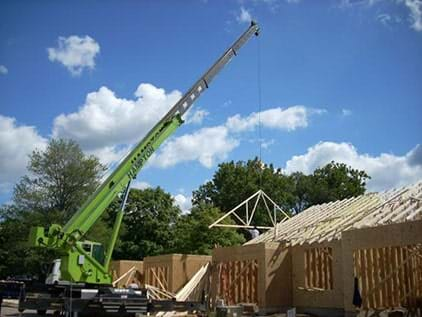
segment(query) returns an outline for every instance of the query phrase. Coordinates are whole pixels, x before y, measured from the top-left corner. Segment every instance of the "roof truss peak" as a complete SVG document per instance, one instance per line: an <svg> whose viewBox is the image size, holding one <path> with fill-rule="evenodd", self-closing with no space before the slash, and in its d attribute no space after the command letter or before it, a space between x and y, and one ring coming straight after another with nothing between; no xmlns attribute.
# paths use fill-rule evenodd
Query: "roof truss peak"
<svg viewBox="0 0 422 317"><path fill-rule="evenodd" d="M232 209L209 226L209 228L216 227L230 227L234 228L257 229L271 229L277 227L277 214L281 214L282 218L280 224L291 217L267 195L264 191L260 189L255 193ZM273 226L252 225L252 221L256 213L256 211L260 202L262 202ZM236 219L237 224L227 224L223 223L224 219L231 216Z"/></svg>

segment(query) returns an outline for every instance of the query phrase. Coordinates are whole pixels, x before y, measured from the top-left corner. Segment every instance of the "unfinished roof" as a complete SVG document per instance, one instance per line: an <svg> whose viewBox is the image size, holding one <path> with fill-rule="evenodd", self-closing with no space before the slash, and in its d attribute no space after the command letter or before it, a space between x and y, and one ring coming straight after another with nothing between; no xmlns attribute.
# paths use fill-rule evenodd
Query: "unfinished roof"
<svg viewBox="0 0 422 317"><path fill-rule="evenodd" d="M291 245L328 241L340 238L343 231L355 228L371 227L386 224L422 219L422 181L413 185L380 193L370 193L355 197L338 201L313 206L307 209L284 222L280 223L274 228L247 242L246 244L250 244L273 241L284 242Z"/></svg>

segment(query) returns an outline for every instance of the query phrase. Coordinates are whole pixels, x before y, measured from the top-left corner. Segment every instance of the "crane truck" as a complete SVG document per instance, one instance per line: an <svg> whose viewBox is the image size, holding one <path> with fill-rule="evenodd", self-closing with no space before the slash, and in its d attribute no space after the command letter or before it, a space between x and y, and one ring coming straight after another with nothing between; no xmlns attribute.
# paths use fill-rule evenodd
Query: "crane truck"
<svg viewBox="0 0 422 317"><path fill-rule="evenodd" d="M43 314L48 310L82 312L93 314L106 313L140 313L177 310L200 311L204 309L202 302L183 302L150 300L146 289L121 289L112 287L112 276L110 272L110 262L124 214L131 183L151 156L165 140L169 138L184 121L182 117L199 97L209 86L213 79L251 37L259 34L259 26L253 21L249 27L181 98L129 153L64 226L53 224L49 228L39 227L30 228L29 244L34 247L56 249L62 257L55 260L51 272L43 284L24 285L19 292L19 310L34 309ZM120 205L107 246L85 239L86 234L114 199L120 199Z"/></svg>

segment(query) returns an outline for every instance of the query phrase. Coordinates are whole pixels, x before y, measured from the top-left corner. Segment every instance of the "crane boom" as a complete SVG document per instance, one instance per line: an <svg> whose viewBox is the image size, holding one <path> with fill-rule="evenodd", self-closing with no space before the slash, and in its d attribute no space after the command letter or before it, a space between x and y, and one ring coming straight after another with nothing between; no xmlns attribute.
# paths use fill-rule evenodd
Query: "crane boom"
<svg viewBox="0 0 422 317"><path fill-rule="evenodd" d="M187 92L129 153L126 157L87 200L66 224L63 228L58 225L52 225L46 234L44 228L36 227L31 230L30 241L34 246L43 246L62 250L64 254L62 258L61 269L62 277L69 281L84 281L84 282L109 284L111 280L108 271L110 261L123 216L124 203L127 197L131 182L145 164L149 158L166 139L183 123L182 116L208 87L212 80L237 52L254 34L258 36L259 28L254 21L249 27ZM111 237L103 263L90 255L80 242L87 232L104 212L105 210L118 195L122 196L122 207L116 217Z"/></svg>

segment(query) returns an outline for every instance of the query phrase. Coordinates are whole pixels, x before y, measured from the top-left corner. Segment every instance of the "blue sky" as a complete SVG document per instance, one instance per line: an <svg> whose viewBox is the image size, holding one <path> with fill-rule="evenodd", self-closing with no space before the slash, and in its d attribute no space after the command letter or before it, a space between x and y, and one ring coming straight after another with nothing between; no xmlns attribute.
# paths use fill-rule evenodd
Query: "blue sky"
<svg viewBox="0 0 422 317"><path fill-rule="evenodd" d="M111 164L123 156L238 36L246 29L251 18L258 20L262 30L259 38L253 38L218 76L210 88L197 102L181 128L160 150L138 177L136 186L160 186L173 194L184 209L188 208L192 190L211 178L218 164L228 160L247 160L259 154L258 123L262 126L263 160L290 173L297 170L308 173L334 159L367 171L372 177L368 190L382 190L414 182L422 178L421 128L422 124L422 0L311 1L307 0L237 0L231 1L73 1L1 1L0 7L0 203L9 201L14 183L24 174L28 155L36 147L43 148L50 137L67 137L77 140L87 153L98 155L104 163ZM262 88L261 123L258 122L258 85ZM258 84L258 60L261 64L261 80Z"/></svg>

